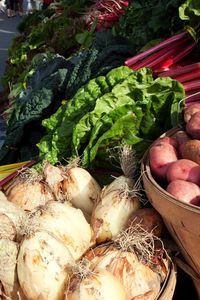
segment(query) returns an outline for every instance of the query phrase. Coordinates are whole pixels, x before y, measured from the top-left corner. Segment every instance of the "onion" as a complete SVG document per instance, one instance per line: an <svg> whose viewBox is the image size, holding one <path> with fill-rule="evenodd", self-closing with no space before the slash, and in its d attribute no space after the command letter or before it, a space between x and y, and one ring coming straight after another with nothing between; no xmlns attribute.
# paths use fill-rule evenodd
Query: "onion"
<svg viewBox="0 0 200 300"><path fill-rule="evenodd" d="M37 231L35 234L28 238L24 239L20 247L18 258L17 271L20 285L25 295L28 299L37 299L60 300L64 298L64 294L65 286L69 278L72 266L74 265L74 261L68 249L57 239L52 235L44 231Z"/></svg>
<svg viewBox="0 0 200 300"><path fill-rule="evenodd" d="M63 243L69 250L75 260L79 259L90 247L93 243L92 239L93 235L92 229L90 225L86 220L81 210L73 207L68 203L60 203L56 201L51 201L44 206L35 211L32 215L33 215L32 223L33 227L42 229L51 233Z"/></svg>
<svg viewBox="0 0 200 300"><path fill-rule="evenodd" d="M90 174L89 172L82 168L78 167L74 167L70 168L66 171L65 178L63 182L63 191L64 195L68 201L70 201L76 208L80 208L83 212L86 218L89 220L93 210L94 205L99 201L101 189L99 185L96 181Z"/></svg>
<svg viewBox="0 0 200 300"><path fill-rule="evenodd" d="M19 285L16 268L18 250L18 246L15 242L8 240L4 239L0 239L0 281L2 285L1 289L3 296L2 294L3 299L10 299L14 300L25 299Z"/></svg>
<svg viewBox="0 0 200 300"><path fill-rule="evenodd" d="M93 267L103 268L107 270L113 274L121 283L124 287L126 292L126 299L129 300L133 299L150 300L155 300L158 295L160 290L161 280L160 276L155 272L151 270L148 266L139 261L135 253L127 251L120 250L115 246L102 245L88 252L85 258L89 260Z"/></svg>
<svg viewBox="0 0 200 300"><path fill-rule="evenodd" d="M5 194L1 191L0 192L0 202L5 201L7 201L7 198Z"/></svg>
<svg viewBox="0 0 200 300"><path fill-rule="evenodd" d="M24 211L15 204L8 201L5 195L0 190L0 239L20 240L21 236L21 227L24 223L26 219L26 215Z"/></svg>
<svg viewBox="0 0 200 300"><path fill-rule="evenodd" d="M161 217L157 211L153 208L141 208L136 211L130 216L127 226L136 226L134 225L139 224L148 232L152 232L155 236L160 237L163 229L163 222Z"/></svg>
<svg viewBox="0 0 200 300"><path fill-rule="evenodd" d="M56 198L56 200L63 200L62 185L63 178L64 174L63 173L63 169L60 167L54 166L50 164L50 163L46 161L44 164L43 169L43 171L45 179L46 182L54 194Z"/></svg>
<svg viewBox="0 0 200 300"><path fill-rule="evenodd" d="M101 198L105 197L108 194L112 192L119 191L123 191L125 190L129 191L134 189L135 181L134 179L127 177L123 175L114 179L110 184L106 186L102 189Z"/></svg>
<svg viewBox="0 0 200 300"><path fill-rule="evenodd" d="M27 211L31 211L32 210L36 207L40 205L44 205L47 202L55 199L52 193L48 187L48 186L43 183L43 182L38 180L34 180L34 174L32 179L30 174L30 176L28 179L25 179L21 178L15 182L9 188L6 192L7 197L9 201L14 203L18 205L20 207Z"/></svg>
<svg viewBox="0 0 200 300"><path fill-rule="evenodd" d="M98 268L94 268L96 269L90 271L84 276L80 275L79 279L78 276L72 277L69 285L66 291L65 300L126 300L125 290L120 282L111 273L104 269Z"/></svg>
<svg viewBox="0 0 200 300"><path fill-rule="evenodd" d="M102 198L98 203L93 211L91 222L92 227L94 232L97 243L100 243L111 239L117 235L127 224L130 215L140 207L140 203L139 198L137 195L137 191L134 187L134 181L124 176L121 176L116 179L109 185L103 189L102 194Z"/></svg>

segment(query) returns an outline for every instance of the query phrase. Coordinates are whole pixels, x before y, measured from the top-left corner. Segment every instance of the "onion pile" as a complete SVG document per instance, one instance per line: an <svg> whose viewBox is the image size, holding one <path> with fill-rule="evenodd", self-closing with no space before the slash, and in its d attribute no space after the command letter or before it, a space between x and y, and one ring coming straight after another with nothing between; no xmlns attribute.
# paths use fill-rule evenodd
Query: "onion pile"
<svg viewBox="0 0 200 300"><path fill-rule="evenodd" d="M5 193L0 192L0 298L30 300L34 299L49 300L129 300L133 299L150 300L157 299L162 283L165 279L169 268L168 261L162 242L154 234L160 236L162 228L159 216L154 215L153 211L143 208L138 182L134 176L135 168L129 161L127 169L122 163L123 175L116 178L108 185L102 188L89 172L77 166L53 166L46 162L41 173L28 173L18 177L9 187Z"/></svg>
<svg viewBox="0 0 200 300"><path fill-rule="evenodd" d="M94 178L90 174L89 172L77 166L76 163L72 163L65 167L63 166L54 166L47 162L44 162L43 169L40 174L34 171L29 171L23 174L7 189L6 194L8 200L16 204L20 207L27 211L31 211L40 205L44 205L49 201L66 201L71 202L74 207L81 209L87 219L90 220L94 205L98 202L100 198L101 188Z"/></svg>

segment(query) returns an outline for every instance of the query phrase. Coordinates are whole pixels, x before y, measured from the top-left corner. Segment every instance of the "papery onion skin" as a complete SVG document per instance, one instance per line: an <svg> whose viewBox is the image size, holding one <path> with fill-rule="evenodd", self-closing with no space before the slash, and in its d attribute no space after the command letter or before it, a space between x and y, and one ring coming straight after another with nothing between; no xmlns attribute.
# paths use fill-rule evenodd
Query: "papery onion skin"
<svg viewBox="0 0 200 300"><path fill-rule="evenodd" d="M70 201L76 208L80 208L82 210L84 214L87 218L89 220L93 210L94 206L99 200L101 191L101 187L100 186L95 179L91 176L89 172L82 168L78 167L73 167L66 171L65 178L63 182L63 188L62 186L64 196L66 197L66 200Z"/></svg>
<svg viewBox="0 0 200 300"><path fill-rule="evenodd" d="M12 187L10 187L6 193L7 197L9 201L14 203L25 210L26 211L31 211L38 206L43 205L49 201L51 200L55 200L54 196L53 195L46 185L45 185L41 182L20 182Z"/></svg>
<svg viewBox="0 0 200 300"><path fill-rule="evenodd" d="M6 198L5 192L4 194L1 190L0 192L0 201L7 201L7 196Z"/></svg>
<svg viewBox="0 0 200 300"><path fill-rule="evenodd" d="M131 214L139 208L140 208L141 204L137 197L133 197L125 194L124 192L120 193L120 191L116 190L103 195L105 196L99 202L93 211L91 219L91 223L95 236L96 242L101 243L109 240L115 237L122 230L126 227L129 218Z"/></svg>
<svg viewBox="0 0 200 300"><path fill-rule="evenodd" d="M60 203L56 201L50 201L44 206L35 212L35 217L33 213L33 222L36 226L42 230L48 231L54 235L58 239L67 247L75 260L79 259L94 243L93 237L93 233L92 229L90 225L86 220L81 210L73 207L68 202Z"/></svg>
<svg viewBox="0 0 200 300"><path fill-rule="evenodd" d="M131 178L127 177L123 175L122 175L118 177L117 177L108 185L103 188L101 194L101 198L105 197L108 193L116 191L133 190L135 184L135 180Z"/></svg>
<svg viewBox="0 0 200 300"><path fill-rule="evenodd" d="M62 186L62 182L64 178L63 176L63 172L62 168L55 166L51 165L50 163L46 161L44 164L43 168L44 178L45 176L45 181L48 185L54 194L56 199L57 200L61 200L63 199Z"/></svg>
<svg viewBox="0 0 200 300"><path fill-rule="evenodd" d="M0 200L0 238L3 239L7 239L15 241L15 240L19 241L21 237L20 228L21 225L26 218L26 215L23 209L22 209L15 204L8 201L5 195L2 197L1 195Z"/></svg>
<svg viewBox="0 0 200 300"><path fill-rule="evenodd" d="M107 245L103 245L91 250L86 253L85 258L89 260L92 266L103 268L107 270L113 274L121 283L124 287L126 292L126 299L129 300L133 299L150 300L155 300L159 293L160 289L161 282L160 277L157 273L153 272L148 266L143 264L139 261L134 253L120 250L113 245L109 246Z"/></svg>
<svg viewBox="0 0 200 300"><path fill-rule="evenodd" d="M65 300L126 300L126 296L125 291L123 287L119 281L111 273L104 269L97 268L90 273L86 278L80 279L75 278L71 280L70 284L67 288L65 298Z"/></svg>
<svg viewBox="0 0 200 300"><path fill-rule="evenodd" d="M153 233L155 236L160 237L162 233L163 229L163 222L161 217L157 211L153 208L141 208L137 210L130 216L130 217L128 221L127 226L133 226L137 224L141 224L139 225L145 230L150 233Z"/></svg>
<svg viewBox="0 0 200 300"><path fill-rule="evenodd" d="M0 281L2 285L2 290L5 297L5 299L19 300L20 298L21 300L25 299L20 287L18 280L16 266L17 266L18 244L12 241L4 239L0 239Z"/></svg>
<svg viewBox="0 0 200 300"><path fill-rule="evenodd" d="M52 235L44 231L37 231L35 234L28 238L24 239L20 247L18 258L17 271L20 285L27 299L56 300L64 300L64 295L65 286L69 278L71 269L74 264L74 260L66 247Z"/></svg>

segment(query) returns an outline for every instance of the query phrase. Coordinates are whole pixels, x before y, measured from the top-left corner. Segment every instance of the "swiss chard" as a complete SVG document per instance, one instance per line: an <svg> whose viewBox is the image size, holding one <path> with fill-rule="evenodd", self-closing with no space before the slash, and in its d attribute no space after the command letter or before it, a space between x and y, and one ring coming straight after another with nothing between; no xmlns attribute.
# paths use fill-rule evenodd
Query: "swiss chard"
<svg viewBox="0 0 200 300"><path fill-rule="evenodd" d="M184 97L184 90L182 85L178 82L169 78L158 78L154 80L151 70L146 68L134 71L124 66L112 70L104 78L103 76L92 80L78 91L74 97L67 103L54 115L49 119L42 123L48 128L48 134L39 142L40 158L48 160L54 163L65 158L80 156L85 167L90 167L96 164L96 156L98 165L102 157L108 156L109 152L107 146L110 150L124 143L133 144L138 151L140 158L149 144L164 131L176 125L180 122L180 112L179 105ZM106 88L104 91L95 87L100 78L106 82Z"/></svg>

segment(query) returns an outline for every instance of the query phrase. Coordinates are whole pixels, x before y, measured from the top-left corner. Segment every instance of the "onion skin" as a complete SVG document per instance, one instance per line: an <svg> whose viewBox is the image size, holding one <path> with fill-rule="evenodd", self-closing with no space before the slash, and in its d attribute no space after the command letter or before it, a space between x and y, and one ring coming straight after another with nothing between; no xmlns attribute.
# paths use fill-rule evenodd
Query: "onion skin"
<svg viewBox="0 0 200 300"><path fill-rule="evenodd" d="M22 209L15 204L8 201L5 195L1 192L0 201L0 239L7 239L15 241L19 241L21 239L20 226L22 222L26 220L26 215L23 209Z"/></svg>
<svg viewBox="0 0 200 300"><path fill-rule="evenodd" d="M103 188L101 194L101 198L105 197L105 196L111 192L124 190L127 189L131 190L133 189L136 181L131 178L126 177L126 176L123 175L116 178L108 185Z"/></svg>
<svg viewBox="0 0 200 300"><path fill-rule="evenodd" d="M102 191L102 198L98 203L93 211L91 222L95 237L97 243L101 243L109 240L113 238L122 230L126 227L129 218L132 213L137 210L141 206L140 202L137 197L129 195L130 185L128 186L126 177L122 176L115 180ZM131 181L132 185L135 182Z"/></svg>
<svg viewBox="0 0 200 300"><path fill-rule="evenodd" d="M20 247L18 258L17 271L20 285L27 299L56 300L63 300L65 287L69 278L72 266L74 265L74 260L66 247L52 235L44 231L37 231L35 234L28 238L24 239Z"/></svg>
<svg viewBox="0 0 200 300"><path fill-rule="evenodd" d="M128 228L130 225L131 227L137 224L141 224L139 225L145 230L150 233L152 232L155 236L160 237L163 229L163 222L161 217L157 211L153 208L141 208L134 212L130 217L127 224Z"/></svg>
<svg viewBox="0 0 200 300"><path fill-rule="evenodd" d="M30 183L32 182L22 182L10 187L6 193L6 195L9 201L16 204L20 207L24 209L26 211L31 211L38 206L43 205L49 201L51 200L55 200L54 196L53 195L48 188L48 187L41 182L37 182Z"/></svg>
<svg viewBox="0 0 200 300"><path fill-rule="evenodd" d="M72 279L66 291L65 300L126 300L125 290L120 282L111 273L104 269L99 268L95 268L91 273L83 279L76 278L72 278Z"/></svg>
<svg viewBox="0 0 200 300"><path fill-rule="evenodd" d="M33 224L37 224L35 225L42 230L50 232L66 246L72 255L75 260L77 260L94 244L93 239L93 233L92 229L90 225L86 220L81 210L73 207L68 203L60 203L56 201L51 201L37 211L36 212L35 217L33 214Z"/></svg>
<svg viewBox="0 0 200 300"><path fill-rule="evenodd" d="M62 182L64 178L63 176L63 172L62 168L51 165L49 162L45 162L44 164L43 171L45 179L46 182L54 194L57 201L58 200L62 200L63 196L62 191Z"/></svg>
<svg viewBox="0 0 200 300"><path fill-rule="evenodd" d="M18 244L12 241L4 239L0 239L0 281L2 285L2 289L6 300L8 296L8 298L14 300L25 299L25 298L21 290L18 280L16 268L17 264L18 246Z"/></svg>
<svg viewBox="0 0 200 300"><path fill-rule="evenodd" d="M153 271L147 266L139 262L135 254L131 252L123 251L118 249L113 245L109 246L103 245L91 250L86 253L85 258L89 260L92 266L105 269L112 273L121 283L124 287L126 292L126 299L131 300L129 299L155 300L159 293L160 289L161 281L160 277L157 273Z"/></svg>
<svg viewBox="0 0 200 300"><path fill-rule="evenodd" d="M62 188L63 194L66 200L70 201L75 207L81 209L88 220L90 220L91 215L95 204L99 201L100 198L101 188L94 178L91 176L89 172L82 168L78 167L73 167L68 170L65 175L65 179L64 179Z"/></svg>

